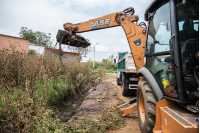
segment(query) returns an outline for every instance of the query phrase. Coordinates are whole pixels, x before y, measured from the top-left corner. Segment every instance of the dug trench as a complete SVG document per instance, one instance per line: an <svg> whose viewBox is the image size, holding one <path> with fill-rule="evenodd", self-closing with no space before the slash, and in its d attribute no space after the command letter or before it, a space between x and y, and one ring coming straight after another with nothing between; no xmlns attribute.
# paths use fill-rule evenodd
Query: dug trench
<svg viewBox="0 0 200 133"><path fill-rule="evenodd" d="M58 115L62 123L72 122L77 122L77 123L82 119L86 118L86 117L92 120L94 119L96 120L101 119L102 115L102 113L106 110L110 109L114 106L117 106L122 104L128 101L134 97L126 97L122 96L121 91L121 86L116 85L116 77L112 75L108 75L103 78L102 78L100 83L94 87L89 88L88 90L83 93L82 92L82 96L77 96L74 98L63 103L65 105L59 108L58 109ZM124 127L113 130L109 129L108 128L106 132L115 133L140 133L139 121L138 120L137 112L132 113L122 118L124 122ZM135 104L136 106L136 103L132 104L134 105ZM126 107L130 105L125 106Z"/></svg>

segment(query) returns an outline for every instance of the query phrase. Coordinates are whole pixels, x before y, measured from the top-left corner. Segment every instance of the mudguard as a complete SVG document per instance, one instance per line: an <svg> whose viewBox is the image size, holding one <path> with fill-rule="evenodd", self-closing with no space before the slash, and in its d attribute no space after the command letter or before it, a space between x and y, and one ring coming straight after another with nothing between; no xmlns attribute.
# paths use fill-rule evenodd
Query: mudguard
<svg viewBox="0 0 200 133"><path fill-rule="evenodd" d="M147 80L151 86L154 91L155 94L159 102L163 97L163 91L162 93L161 89L156 81L154 77L151 73L147 68L144 67L140 69L138 73L139 75L143 75Z"/></svg>

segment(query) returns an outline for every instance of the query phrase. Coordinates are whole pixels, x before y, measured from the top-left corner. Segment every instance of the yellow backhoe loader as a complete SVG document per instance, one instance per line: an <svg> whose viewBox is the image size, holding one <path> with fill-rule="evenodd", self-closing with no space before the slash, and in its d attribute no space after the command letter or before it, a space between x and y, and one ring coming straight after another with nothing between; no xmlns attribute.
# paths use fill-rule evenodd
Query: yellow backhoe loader
<svg viewBox="0 0 200 133"><path fill-rule="evenodd" d="M134 15L134 8L128 8L123 11L118 12L85 22L76 24L68 23L64 23L64 30L59 30L57 36L57 40L60 46L64 44L77 47L86 47L90 45L90 42L75 33L80 33L113 27L122 26L126 35L133 57L136 67L138 76L140 77L137 90L137 107L132 107L127 111L133 112L137 110L141 131L144 133L154 132L155 133L188 133L199 132L199 114L198 116L199 108L199 0L153 0L145 12L145 20L148 21L148 26L144 23L137 24L139 17L138 15ZM124 76L121 80L130 80Z"/></svg>

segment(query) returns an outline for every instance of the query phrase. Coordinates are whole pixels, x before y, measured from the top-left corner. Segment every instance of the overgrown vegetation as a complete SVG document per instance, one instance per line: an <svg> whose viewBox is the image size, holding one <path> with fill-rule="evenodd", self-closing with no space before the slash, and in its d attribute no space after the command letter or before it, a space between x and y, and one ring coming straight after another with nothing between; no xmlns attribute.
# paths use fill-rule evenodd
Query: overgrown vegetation
<svg viewBox="0 0 200 133"><path fill-rule="evenodd" d="M94 119L90 119L86 117L84 119L80 120L76 123L74 123L70 121L67 124L67 128L68 126L70 130L71 129L72 132L85 133L104 133L110 130L118 129L124 127L124 121L120 115L116 110L107 110L103 112L102 113L100 120Z"/></svg>
<svg viewBox="0 0 200 133"><path fill-rule="evenodd" d="M10 51L5 49L0 51L0 80L0 115L1 113L0 122L0 132L17 132L38 131L39 126L44 118L46 112L52 112L50 108L54 105L56 105L62 101L67 99L67 97L75 95L80 93L81 89L85 87L89 81L99 76L90 70L90 68L85 64L77 62L63 62L66 67L63 67L58 59L53 56L47 54L41 55L33 55L25 53L20 53L13 49ZM49 126L54 123L55 124L56 119L45 118L49 120L46 122L49 127L48 131L54 131L59 128L59 123L55 126L56 128L54 130L54 126ZM56 118L55 116L50 118Z"/></svg>
<svg viewBox="0 0 200 133"><path fill-rule="evenodd" d="M80 132L82 127L70 129L69 125L61 124L57 116L53 111L53 106L58 104L62 101L73 95L81 93L81 89L83 89L92 79L103 76L105 72L105 66L99 65L94 72L92 71L91 62L84 63L74 62L63 62L64 66L60 63L59 59L47 54L42 55L22 53L15 51L13 47L11 51L4 49L0 51L0 110L0 132L49 132ZM121 119L116 113L111 111L105 114L112 116L107 119L102 118L98 124L98 128L92 128L96 125L86 124L85 127L87 132L95 132L93 131L103 132L108 129L115 128L115 124L121 123ZM17 44L11 44L11 46L15 46Z"/></svg>
<svg viewBox="0 0 200 133"><path fill-rule="evenodd" d="M95 70L104 69L105 72L108 73L116 73L117 71L117 64L111 62L105 61L101 61L103 62L95 62L95 65L94 66ZM89 61L87 62L90 67L93 68L93 62L91 61Z"/></svg>

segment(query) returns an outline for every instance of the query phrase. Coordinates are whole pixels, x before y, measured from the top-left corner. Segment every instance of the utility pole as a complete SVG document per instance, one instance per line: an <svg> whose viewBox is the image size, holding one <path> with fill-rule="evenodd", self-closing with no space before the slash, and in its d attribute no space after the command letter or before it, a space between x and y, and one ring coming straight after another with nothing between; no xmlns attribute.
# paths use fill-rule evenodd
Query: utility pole
<svg viewBox="0 0 200 133"><path fill-rule="evenodd" d="M93 72L94 70L94 66L95 62L94 64L95 60L95 46L99 43L95 43L97 44L93 46L94 50L93 63Z"/></svg>

